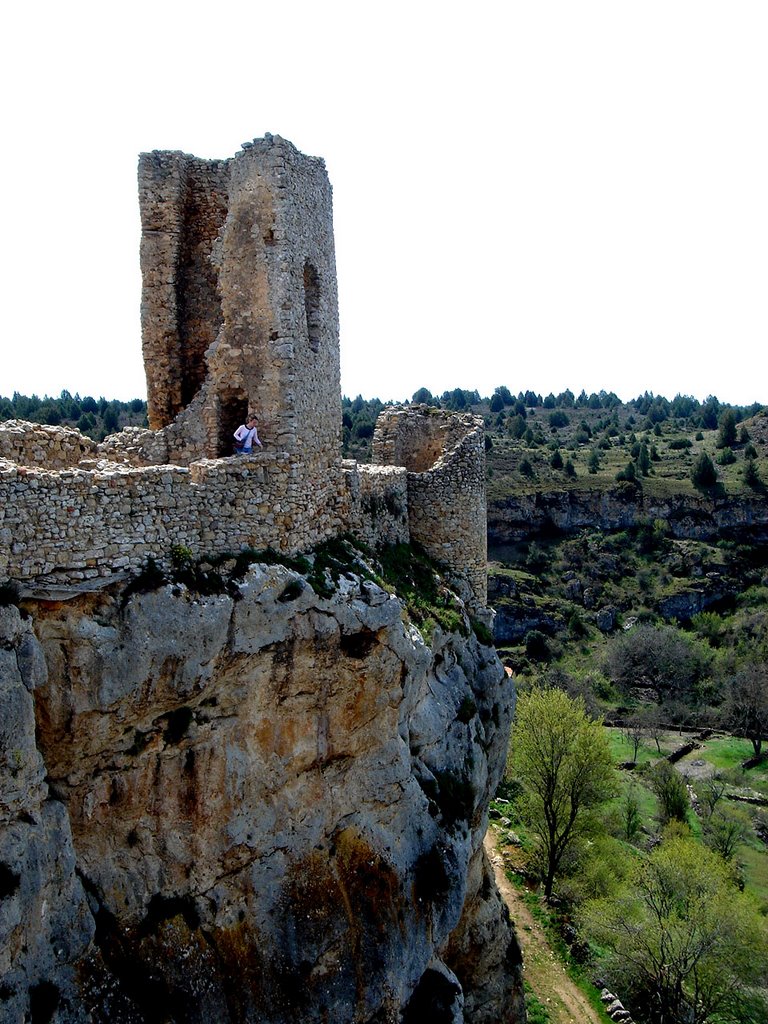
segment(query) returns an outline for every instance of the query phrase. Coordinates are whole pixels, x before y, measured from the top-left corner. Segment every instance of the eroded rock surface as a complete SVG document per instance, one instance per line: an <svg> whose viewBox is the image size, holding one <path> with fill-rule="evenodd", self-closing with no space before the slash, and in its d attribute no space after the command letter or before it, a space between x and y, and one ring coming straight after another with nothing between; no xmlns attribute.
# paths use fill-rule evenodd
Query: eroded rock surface
<svg viewBox="0 0 768 1024"><path fill-rule="evenodd" d="M468 635L436 633L429 647L407 622L400 602L370 582L342 578L333 597L321 599L303 577L281 566L256 566L245 577L236 596L201 597L172 585L144 594L118 590L0 609L0 950L0 1019L66 1022L399 1022L512 1022L524 1019L518 946L481 851L489 797L503 768L514 693L494 651Z"/></svg>

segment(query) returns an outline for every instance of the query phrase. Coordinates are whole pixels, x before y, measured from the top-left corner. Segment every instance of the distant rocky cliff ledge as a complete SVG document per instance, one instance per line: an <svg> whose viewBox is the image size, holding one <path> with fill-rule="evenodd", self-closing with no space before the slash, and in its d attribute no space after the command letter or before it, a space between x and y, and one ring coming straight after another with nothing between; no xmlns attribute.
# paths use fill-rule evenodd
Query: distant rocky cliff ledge
<svg viewBox="0 0 768 1024"><path fill-rule="evenodd" d="M621 484L607 490L596 488L550 490L511 495L491 502L488 507L488 543L492 546L515 542L553 533L565 533L585 527L607 530L626 529L659 519L666 523L671 537L706 539L733 534L755 541L768 540L768 501L764 495L692 495L680 494L661 497L647 494L638 486Z"/></svg>
<svg viewBox="0 0 768 1024"><path fill-rule="evenodd" d="M367 1024L491 1024L524 1021L519 948L482 851L488 804L504 765L514 694L495 652L476 637L461 599L455 598L456 628L449 633L436 626L428 644L408 619L402 602L362 575L341 574L327 597L303 574L281 565L255 564L227 591L206 596L176 582L145 591L117 584L89 593L40 595L0 606L0 1019L68 1024L363 1022Z"/></svg>

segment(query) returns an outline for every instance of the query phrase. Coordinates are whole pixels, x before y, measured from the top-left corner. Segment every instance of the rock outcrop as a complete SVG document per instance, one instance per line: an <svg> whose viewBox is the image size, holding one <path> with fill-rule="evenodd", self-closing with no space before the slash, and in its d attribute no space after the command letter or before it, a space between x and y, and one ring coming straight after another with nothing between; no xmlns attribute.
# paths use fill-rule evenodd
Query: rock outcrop
<svg viewBox="0 0 768 1024"><path fill-rule="evenodd" d="M575 489L516 494L491 502L488 508L488 542L491 547L520 541L543 535L566 533L582 528L609 530L626 529L659 519L664 521L672 537L705 539L736 534L741 538L757 541L768 541L768 502L763 495L677 495L661 498L645 494L641 488L625 483L609 489Z"/></svg>
<svg viewBox="0 0 768 1024"><path fill-rule="evenodd" d="M117 585L64 600L33 598L0 611L0 1019L65 1024L140 1024L144 1022L371 1022L514 1022L524 1020L519 948L482 851L488 803L503 768L514 694L494 650L477 641L464 612L464 631L446 635L437 628L428 646L407 619L402 603L369 580L342 575L331 597L320 597L304 577L281 565L251 567L236 592L203 597L175 584L142 594Z"/></svg>

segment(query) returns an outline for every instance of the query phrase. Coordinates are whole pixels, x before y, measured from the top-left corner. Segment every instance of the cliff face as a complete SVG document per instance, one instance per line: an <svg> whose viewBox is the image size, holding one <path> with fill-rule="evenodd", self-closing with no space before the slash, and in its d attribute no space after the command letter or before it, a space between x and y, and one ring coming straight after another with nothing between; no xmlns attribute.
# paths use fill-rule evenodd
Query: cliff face
<svg viewBox="0 0 768 1024"><path fill-rule="evenodd" d="M145 594L114 591L0 609L0 1012L3 1021L182 1022L511 1022L523 1020L519 949L482 852L488 801L503 768L514 694L494 651L468 635L436 633L430 648L404 620L402 604L370 582L342 577L333 597L320 598L304 578L281 566L255 566L232 596L201 597L171 585Z"/></svg>
<svg viewBox="0 0 768 1024"><path fill-rule="evenodd" d="M664 498L644 494L641 488L625 484L606 490L565 490L513 495L490 503L488 509L488 545L514 543L541 534L570 531L584 527L608 530L623 529L660 518L668 523L671 535L677 538L705 539L737 532L739 537L756 541L768 539L768 501L761 495L746 496L714 495L674 495Z"/></svg>

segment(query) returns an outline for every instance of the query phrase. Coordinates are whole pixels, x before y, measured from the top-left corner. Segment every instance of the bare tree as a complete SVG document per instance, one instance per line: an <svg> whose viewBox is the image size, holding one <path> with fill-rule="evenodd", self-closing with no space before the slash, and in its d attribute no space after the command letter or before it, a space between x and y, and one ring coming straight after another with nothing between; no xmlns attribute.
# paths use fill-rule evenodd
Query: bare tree
<svg viewBox="0 0 768 1024"><path fill-rule="evenodd" d="M621 734L626 743L630 745L632 749L632 761L637 762L639 747L646 735L646 731L643 717L641 713L636 713L628 718L621 732Z"/></svg>
<svg viewBox="0 0 768 1024"><path fill-rule="evenodd" d="M725 720L734 733L750 740L756 758L761 756L763 739L768 738L768 665L764 662L752 662L745 666L733 678L729 686L724 710Z"/></svg>
<svg viewBox="0 0 768 1024"><path fill-rule="evenodd" d="M700 678L705 667L705 658L700 648L678 630L670 626L641 625L616 638L610 643L606 656L606 666L609 677L625 692L636 690L652 694L658 704L671 697L685 697Z"/></svg>
<svg viewBox="0 0 768 1024"><path fill-rule="evenodd" d="M728 783L724 776L719 772L715 772L712 776L702 782L697 788L697 795L707 817L711 817L714 812L717 805L726 793Z"/></svg>

